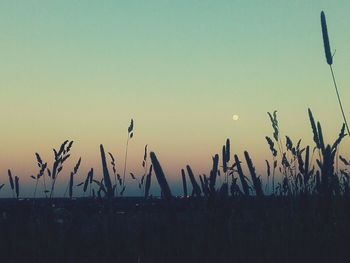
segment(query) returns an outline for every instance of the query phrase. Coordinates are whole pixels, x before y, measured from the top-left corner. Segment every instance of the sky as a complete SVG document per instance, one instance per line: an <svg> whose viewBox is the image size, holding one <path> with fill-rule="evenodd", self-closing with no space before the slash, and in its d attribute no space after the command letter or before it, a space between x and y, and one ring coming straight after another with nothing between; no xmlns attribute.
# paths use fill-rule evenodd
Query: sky
<svg viewBox="0 0 350 263"><path fill-rule="evenodd" d="M52 165L53 156L52 148L57 148L66 139L74 140L71 159L64 169L60 182L64 187L75 162L81 155L83 164L76 178L83 178L92 166L99 175L101 169L99 143L115 155L119 173L123 168L127 130L131 117L135 122L134 137L129 144L128 170L138 175L142 173L143 150L146 143L156 153L170 181L176 184L180 178L180 169L191 163L196 174L209 172L212 155L219 153L227 137L231 139L232 151L242 157L244 149L249 151L259 172L263 174L265 159L271 158L264 136L273 134L267 113L277 109L281 132L296 141L302 137L302 145L313 144L307 109L311 107L316 118L322 123L325 140L331 144L338 134L342 121L328 66L325 61L320 26L320 10L326 12L331 48L335 51L334 68L346 112L350 117L350 96L348 72L350 68L349 1L237 1L233 0L207 1L182 0L176 1L114 1L62 0L58 1L0 0L0 117L1 121L0 152L0 183L7 182L7 169L11 168L14 174L20 176L23 187L33 188L33 181L28 177L38 171L34 152L40 153L44 161ZM342 154L350 159L350 140L346 138L341 147ZM238 115L239 119L234 121L232 115Z"/></svg>

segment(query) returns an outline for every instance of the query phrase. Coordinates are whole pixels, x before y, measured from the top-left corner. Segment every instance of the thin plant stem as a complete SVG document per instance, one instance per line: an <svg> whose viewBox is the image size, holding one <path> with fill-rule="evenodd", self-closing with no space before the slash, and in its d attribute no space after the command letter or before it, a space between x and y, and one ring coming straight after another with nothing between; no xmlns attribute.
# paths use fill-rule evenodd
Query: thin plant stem
<svg viewBox="0 0 350 263"><path fill-rule="evenodd" d="M44 188L45 194L45 198L47 198L47 192L46 185L45 176L45 172L43 175Z"/></svg>
<svg viewBox="0 0 350 263"><path fill-rule="evenodd" d="M331 72L334 85L337 97L341 111L343 119L345 123L347 130L349 136L350 136L350 132L347 121L343 108L342 104L338 90L337 84L336 81L333 70L332 65L329 65L330 67Z"/></svg>
<svg viewBox="0 0 350 263"><path fill-rule="evenodd" d="M37 177L36 182L34 193L34 198L36 198L36 194L38 183L38 179Z"/></svg>
<svg viewBox="0 0 350 263"><path fill-rule="evenodd" d="M129 134L128 137L126 145L125 159L124 164L123 179L123 189L125 185L125 180L126 168L127 162L128 148L129 138Z"/></svg>

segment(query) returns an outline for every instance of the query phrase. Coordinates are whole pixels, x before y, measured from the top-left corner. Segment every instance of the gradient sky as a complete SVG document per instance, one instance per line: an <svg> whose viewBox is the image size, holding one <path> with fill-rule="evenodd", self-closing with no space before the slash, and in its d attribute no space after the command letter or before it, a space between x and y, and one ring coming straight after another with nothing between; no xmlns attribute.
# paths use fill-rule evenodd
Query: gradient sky
<svg viewBox="0 0 350 263"><path fill-rule="evenodd" d="M58 1L2 0L0 4L0 113L1 125L0 148L0 182L7 182L6 169L11 168L14 174L21 176L21 182L30 182L29 175L37 171L34 152L39 152L45 161L52 162L52 148L57 147L66 139L74 140L72 162L63 171L66 178L74 162L81 156L82 164L79 177L85 176L90 167L100 170L99 144L103 143L106 149L116 155L118 168L122 170L129 118L135 119L135 135L129 147L129 167L137 174L142 171L141 163L145 143L154 150L170 179L177 182L180 169L190 162L196 173L208 172L212 155L220 151L226 137L232 140L232 151L241 155L245 149L249 150L258 169L264 171L263 161L270 156L264 137L273 133L266 112L277 109L282 134L287 134L295 141L302 137L304 145L313 141L306 108L311 107L314 114L322 123L326 141L332 142L339 132L342 121L328 67L325 61L320 26L320 10L326 11L331 47L337 51L333 61L346 112L350 115L349 71L350 67L349 1L204 1L112 1L62 0ZM350 141L347 137L342 144L342 153L350 159ZM232 121L232 114L240 115L238 121Z"/></svg>

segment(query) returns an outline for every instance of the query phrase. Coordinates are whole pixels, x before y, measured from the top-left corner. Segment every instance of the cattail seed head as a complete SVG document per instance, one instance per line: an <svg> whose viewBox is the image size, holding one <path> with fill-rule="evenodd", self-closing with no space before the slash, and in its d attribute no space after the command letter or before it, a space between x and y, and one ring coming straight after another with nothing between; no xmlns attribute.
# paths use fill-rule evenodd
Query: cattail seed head
<svg viewBox="0 0 350 263"><path fill-rule="evenodd" d="M327 62L330 65L332 65L333 61L333 58L331 52L329 40L327 26L326 22L326 18L324 13L322 10L321 15L321 24L323 39L325 54Z"/></svg>

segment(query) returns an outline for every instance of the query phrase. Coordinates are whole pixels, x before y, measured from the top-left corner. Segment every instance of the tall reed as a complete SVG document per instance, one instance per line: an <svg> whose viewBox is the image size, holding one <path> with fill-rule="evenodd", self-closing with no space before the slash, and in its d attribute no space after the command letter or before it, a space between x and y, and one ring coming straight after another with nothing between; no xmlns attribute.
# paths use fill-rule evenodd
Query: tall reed
<svg viewBox="0 0 350 263"><path fill-rule="evenodd" d="M117 196L118 194L117 184L118 185L117 179L117 175L116 160L112 153L110 152L108 152L109 155L111 159L111 162L113 174L114 179L113 190L114 195Z"/></svg>
<svg viewBox="0 0 350 263"><path fill-rule="evenodd" d="M244 153L245 157L252 179L256 194L258 197L262 197L264 196L262 188L262 186L260 178L256 175L255 168L251 159L248 152L246 150Z"/></svg>
<svg viewBox="0 0 350 263"><path fill-rule="evenodd" d="M161 166L154 152L150 152L150 156L154 171L162 193L163 197L167 200L171 200L172 198L172 194L169 186L166 179L165 175Z"/></svg>
<svg viewBox="0 0 350 263"><path fill-rule="evenodd" d="M79 159L70 175L69 186L68 185L69 189L69 198L72 199L73 195L73 189L74 181L74 177L77 173L81 163L81 158L79 158Z"/></svg>
<svg viewBox="0 0 350 263"><path fill-rule="evenodd" d="M149 170L149 171L146 177L145 188L145 199L147 199L148 198L151 184L151 179L153 167L153 165L150 165Z"/></svg>
<svg viewBox="0 0 350 263"><path fill-rule="evenodd" d="M52 198L54 194L54 191L57 178L61 171L62 171L64 162L70 157L70 153L69 153L72 147L74 141L70 141L66 140L61 145L58 151L57 152L54 148L53 150L54 154L54 160L53 165L51 170L47 168L48 173L51 178L51 185L50 198Z"/></svg>
<svg viewBox="0 0 350 263"><path fill-rule="evenodd" d="M181 169L182 180L183 186L183 194L186 199L188 195L187 190L187 186L186 177L184 169Z"/></svg>
<svg viewBox="0 0 350 263"><path fill-rule="evenodd" d="M195 178L192 170L190 166L188 164L186 167L188 174L189 177L191 182L194 194L198 197L202 196L201 195L201 190Z"/></svg>
<svg viewBox="0 0 350 263"><path fill-rule="evenodd" d="M123 179L123 192L125 189L125 178L127 166L128 149L129 141L129 140L133 138L133 136L134 122L132 118L130 124L128 128L128 133L126 145L125 156L124 162Z"/></svg>
<svg viewBox="0 0 350 263"><path fill-rule="evenodd" d="M219 156L217 153L213 158L212 156L213 165L210 173L209 180L209 187L210 195L215 195L216 191L215 187L217 174L218 172L218 168ZM225 151L225 160L226 158L227 153ZM226 150L228 149L226 145Z"/></svg>
<svg viewBox="0 0 350 263"><path fill-rule="evenodd" d="M30 177L36 181L34 192L34 197L35 199L36 195L38 183L41 177L45 178L45 171L47 168L47 163L44 163L41 158L39 154L40 153L35 153L37 161L38 166L40 169L36 177L32 176ZM50 192L46 189L46 185L45 180L44 178L44 189L45 197L47 197L47 193Z"/></svg>
<svg viewBox="0 0 350 263"><path fill-rule="evenodd" d="M235 154L234 156L235 162L237 169L238 174L240 179L244 194L247 198L249 195L249 187L247 182L246 179L245 175L244 175L241 167L241 163L239 159L238 155Z"/></svg>
<svg viewBox="0 0 350 263"><path fill-rule="evenodd" d="M15 176L15 189L16 197L18 200L19 196L19 177L17 176Z"/></svg>
<svg viewBox="0 0 350 263"><path fill-rule="evenodd" d="M93 178L93 168L91 168L87 175L87 176L84 182L83 188L84 196L86 191L87 191L88 185L90 185L90 196L91 194L91 185Z"/></svg>
<svg viewBox="0 0 350 263"><path fill-rule="evenodd" d="M341 112L343 119L347 129L348 134L350 137L350 132L347 121L344 111L341 99L335 77L333 67L332 68L333 62L333 54L332 56L329 40L328 32L325 14L324 11L321 11L321 25L323 40L325 55L328 66L329 65L333 82L337 97Z"/></svg>
<svg viewBox="0 0 350 263"><path fill-rule="evenodd" d="M14 197L14 183L11 171L12 170L8 169L8 173L9 181L12 192L12 196Z"/></svg>
<svg viewBox="0 0 350 263"><path fill-rule="evenodd" d="M100 146L100 151L102 164L103 174L103 178L106 189L107 194L107 198L111 198L114 196L113 189L109 173L106 160L105 152L102 143Z"/></svg>

